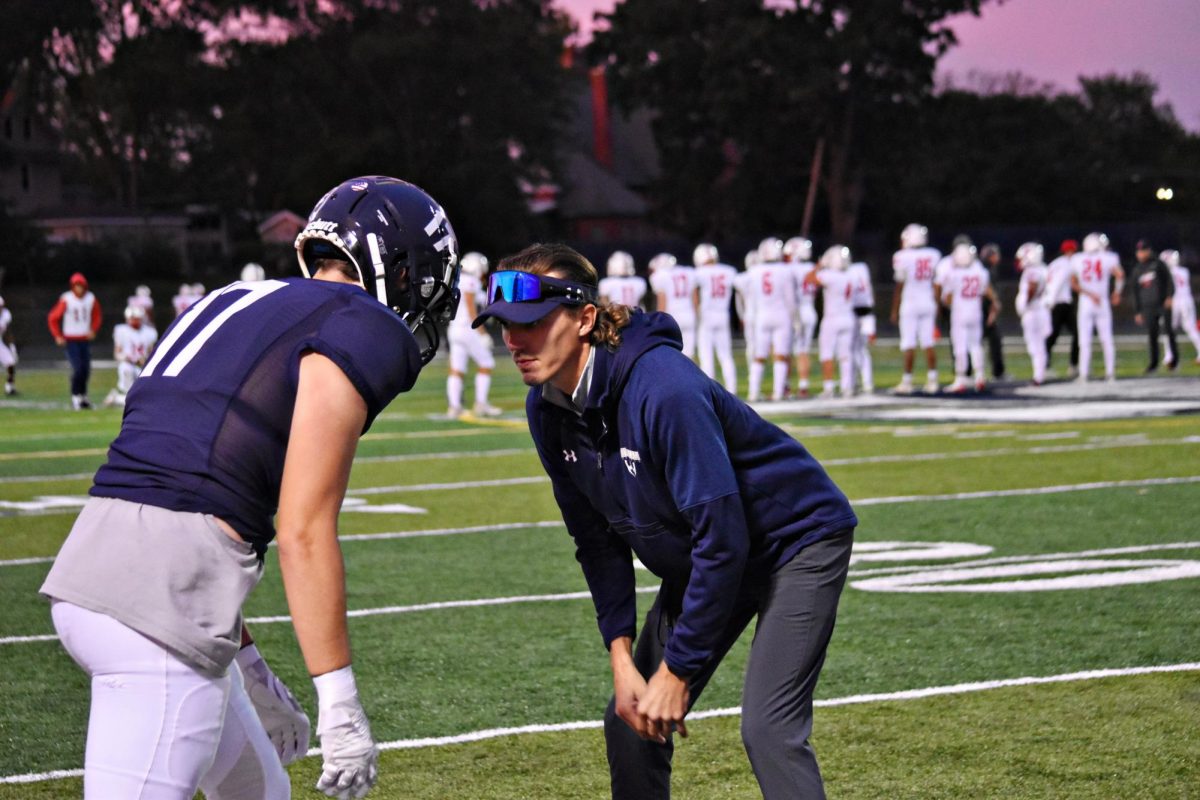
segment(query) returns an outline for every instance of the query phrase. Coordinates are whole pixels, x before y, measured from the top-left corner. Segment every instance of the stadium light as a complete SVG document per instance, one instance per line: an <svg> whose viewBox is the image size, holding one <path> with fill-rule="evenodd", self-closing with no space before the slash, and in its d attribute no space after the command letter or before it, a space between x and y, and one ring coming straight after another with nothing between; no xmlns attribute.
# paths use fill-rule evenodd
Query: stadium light
<svg viewBox="0 0 1200 800"><path fill-rule="evenodd" d="M1169 201L1173 199L1174 195L1173 189L1169 187L1160 187L1156 189L1155 195L1158 200L1163 201Z"/></svg>

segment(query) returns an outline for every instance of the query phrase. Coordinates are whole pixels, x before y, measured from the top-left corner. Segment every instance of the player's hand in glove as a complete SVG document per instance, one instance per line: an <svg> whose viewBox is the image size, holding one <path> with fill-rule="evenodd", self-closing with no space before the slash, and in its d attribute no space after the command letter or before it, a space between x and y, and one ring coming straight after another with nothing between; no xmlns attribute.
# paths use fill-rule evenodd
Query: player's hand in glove
<svg viewBox="0 0 1200 800"><path fill-rule="evenodd" d="M323 772L315 787L328 796L344 800L351 800L364 797L377 780L378 751L372 736L367 718L359 700L351 667L344 668L314 678L319 700L318 735L320 739L323 758Z"/></svg>
<svg viewBox="0 0 1200 800"><path fill-rule="evenodd" d="M280 757L281 763L285 766L304 756L308 749L310 737L310 720L285 684L272 672L259 653L255 645L251 644L239 650L236 659L244 678L246 691L265 730Z"/></svg>

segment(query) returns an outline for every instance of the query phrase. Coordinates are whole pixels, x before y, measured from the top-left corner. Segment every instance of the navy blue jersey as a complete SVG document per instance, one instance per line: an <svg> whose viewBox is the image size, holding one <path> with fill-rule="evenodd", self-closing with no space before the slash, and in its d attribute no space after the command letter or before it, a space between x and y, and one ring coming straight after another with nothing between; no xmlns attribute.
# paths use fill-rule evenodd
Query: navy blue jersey
<svg viewBox="0 0 1200 800"><path fill-rule="evenodd" d="M273 518L276 512L299 375L299 358L306 352L317 352L336 362L365 400L368 413L365 430L394 396L412 387L421 367L417 343L400 318L357 286L314 280L290 279L232 284L203 298L172 324L128 394L121 431L110 447L107 463L98 470L90 493L177 510L212 514L227 522L261 553L274 535Z"/></svg>

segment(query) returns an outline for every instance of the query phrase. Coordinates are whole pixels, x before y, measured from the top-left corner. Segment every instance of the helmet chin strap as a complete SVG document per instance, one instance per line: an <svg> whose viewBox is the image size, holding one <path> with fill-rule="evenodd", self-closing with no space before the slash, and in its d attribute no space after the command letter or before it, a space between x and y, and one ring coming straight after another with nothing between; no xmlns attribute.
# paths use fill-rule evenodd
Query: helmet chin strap
<svg viewBox="0 0 1200 800"><path fill-rule="evenodd" d="M379 246L379 238L376 233L371 233L366 236L369 253L375 276L374 285L377 298L383 305L388 305L385 276L386 270L381 257Z"/></svg>

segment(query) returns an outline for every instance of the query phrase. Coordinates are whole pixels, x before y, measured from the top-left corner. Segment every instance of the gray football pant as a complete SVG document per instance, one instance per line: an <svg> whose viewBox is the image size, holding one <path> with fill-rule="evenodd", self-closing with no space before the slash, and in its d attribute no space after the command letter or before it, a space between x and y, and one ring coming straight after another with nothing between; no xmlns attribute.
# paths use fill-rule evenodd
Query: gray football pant
<svg viewBox="0 0 1200 800"><path fill-rule="evenodd" d="M852 529L830 536L805 548L774 574L759 595L740 598L709 662L689 680L690 702L694 703L726 653L756 613L758 617L744 680L741 735L765 800L806 800L826 797L815 754L808 741L812 726L813 693L834 627L838 601L845 582L853 540ZM669 798L673 741L660 744L642 739L616 715L614 699L605 712L605 734L614 800L665 800ZM646 618L635 648L634 663L647 678L659 667L670 628L661 590Z"/></svg>

